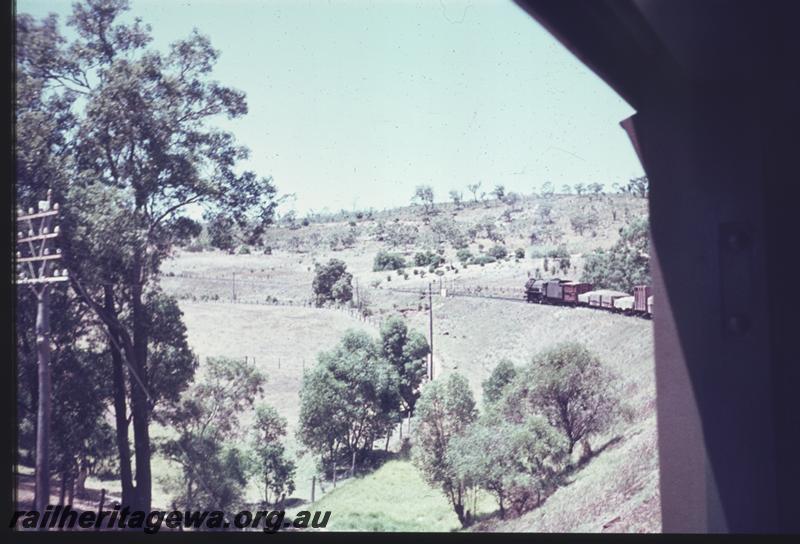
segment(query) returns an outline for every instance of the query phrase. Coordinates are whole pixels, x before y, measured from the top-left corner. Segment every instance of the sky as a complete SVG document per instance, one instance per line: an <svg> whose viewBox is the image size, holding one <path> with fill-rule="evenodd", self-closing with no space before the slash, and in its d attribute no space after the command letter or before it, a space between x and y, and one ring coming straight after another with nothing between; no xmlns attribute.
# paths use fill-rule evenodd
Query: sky
<svg viewBox="0 0 800 544"><path fill-rule="evenodd" d="M281 213L293 209L298 213L407 206L417 185L432 185L437 202L447 200L450 189L459 189L468 197L467 184L481 182L485 192L502 183L508 191L530 193L549 180L555 185L598 182L610 186L644 174L620 122L635 111L511 0L358 0L131 0L131 16L138 16L152 26L153 47L163 50L196 28L222 53L211 77L246 93L250 112L243 118L218 122L251 149L251 157L242 166L274 179L280 193L296 195L281 206ZM18 0L17 11L40 17L55 11L65 23L73 0Z"/></svg>

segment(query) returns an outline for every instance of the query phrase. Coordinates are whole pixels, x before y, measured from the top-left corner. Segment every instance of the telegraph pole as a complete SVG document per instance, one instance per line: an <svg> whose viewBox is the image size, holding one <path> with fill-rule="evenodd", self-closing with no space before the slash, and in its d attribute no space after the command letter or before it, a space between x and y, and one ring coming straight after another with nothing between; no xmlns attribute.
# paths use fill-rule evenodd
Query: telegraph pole
<svg viewBox="0 0 800 544"><path fill-rule="evenodd" d="M22 210L18 210L18 223L27 222L28 229L27 235L19 230L18 237L17 265L19 272L16 285L29 285L37 299L36 340L38 375L38 391L35 482L35 510L45 512L50 498L49 463L49 445L51 410L50 337L50 302L49 293L51 284L68 281L68 273L66 269L58 269L51 265L62 258L60 248L51 253L51 242L60 235L60 226L51 227L59 212L59 205L52 203L52 190L48 190L46 201L39 201L37 212L31 207L26 215ZM23 270L23 265L27 265L27 271Z"/></svg>
<svg viewBox="0 0 800 544"><path fill-rule="evenodd" d="M432 301L432 284L433 283L429 282L428 296L429 302L429 339L430 359L429 378L432 380L434 376L433 359L433 324Z"/></svg>

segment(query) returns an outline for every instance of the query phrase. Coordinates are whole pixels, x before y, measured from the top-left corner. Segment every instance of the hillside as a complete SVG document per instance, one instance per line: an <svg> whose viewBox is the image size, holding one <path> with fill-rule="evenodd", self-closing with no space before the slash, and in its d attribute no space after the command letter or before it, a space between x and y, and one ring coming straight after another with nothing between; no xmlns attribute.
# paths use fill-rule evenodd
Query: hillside
<svg viewBox="0 0 800 544"><path fill-rule="evenodd" d="M460 295L478 290L519 299L526 278L545 263L538 255L555 244L566 244L571 264L558 275L579 278L583 253L614 244L628 219L646 214L646 200L626 195L566 196L522 199L508 222L501 215L511 207L496 201L457 210L451 205L440 205L437 215L426 218L416 206L294 228L279 226L269 231L270 255L253 248L249 254L229 254L219 251L180 251L163 265L162 287L180 300L191 348L202 358L217 355L252 358L268 376L266 398L288 421L289 451L299 459L292 510L309 507L311 479L317 474L314 459L297 448L296 431L302 370L315 364L317 352L333 347L346 329L357 328L377 336L378 324L390 314L403 314L412 328L428 334L427 288L433 280L433 338L436 379L456 371L466 376L479 403L482 382L502 357L521 365L540 351L564 340L580 340L616 373L631 416L594 441L599 453L541 506L517 519L498 520L491 496L481 499L482 520L470 530L511 531L655 531L660 530L651 321L594 310L535 305L522 302ZM330 508L333 512L330 530L369 530L446 531L458 529L458 522L441 493L426 486L408 460L395 459L372 473L340 482L335 490L329 481L317 486L315 508ZM502 240L511 252L521 246L526 256L466 267L459 265L452 244L444 243L446 265L437 276L424 267L407 266L405 270L373 272L373 259L379 250L396 251L411 260L417 251L439 247L434 230L446 220L465 233L480 224L494 224L493 240L485 237L485 228L469 241L469 249L476 255ZM366 319L351 311L308 307L315 264L338 258L348 265L359 299L373 314ZM581 236L570 227L570 217L592 208L599 222ZM407 224L411 242L394 244L378 234L387 225ZM544 225L556 225L562 234L558 239L531 243L530 232L540 232ZM549 206L552 223L542 220L540 206ZM347 244L341 244L341 232L354 232ZM398 437L395 432L389 449L397 451ZM258 500L258 489L251 489L251 500ZM412 515L420 504L424 513Z"/></svg>

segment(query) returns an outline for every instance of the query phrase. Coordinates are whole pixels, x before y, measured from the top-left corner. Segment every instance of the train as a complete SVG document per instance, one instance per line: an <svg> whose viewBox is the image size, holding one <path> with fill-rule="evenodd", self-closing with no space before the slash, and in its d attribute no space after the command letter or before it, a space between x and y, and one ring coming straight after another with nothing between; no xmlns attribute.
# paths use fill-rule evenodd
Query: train
<svg viewBox="0 0 800 544"><path fill-rule="evenodd" d="M638 285L633 287L633 294L609 289L593 289L593 285L589 283L556 278L546 279L530 278L525 285L525 298L527 302L534 303L588 307L602 309L613 312L650 319L653 314L653 296L649 285Z"/></svg>

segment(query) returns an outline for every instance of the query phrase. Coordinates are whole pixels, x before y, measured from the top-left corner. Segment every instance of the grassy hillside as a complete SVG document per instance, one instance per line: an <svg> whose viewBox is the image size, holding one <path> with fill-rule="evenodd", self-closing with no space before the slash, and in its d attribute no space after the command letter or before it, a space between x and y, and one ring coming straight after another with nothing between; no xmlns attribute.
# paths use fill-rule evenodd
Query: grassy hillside
<svg viewBox="0 0 800 544"><path fill-rule="evenodd" d="M457 517L443 494L427 485L411 462L407 460L393 460L386 463L373 473L357 479L346 486L332 491L313 505L313 509L332 512L328 530L337 531L393 531L416 532L441 532L457 530L460 526ZM483 497L478 507L479 514L493 512L497 505L488 497Z"/></svg>
<svg viewBox="0 0 800 544"><path fill-rule="evenodd" d="M180 252L164 265L163 288L180 299L191 348L203 358L216 355L252 358L268 376L266 400L289 420L289 453L298 457L297 490L292 498L309 501L312 476L316 473L313 457L301 454L295 439L303 365L315 364L317 352L333 347L347 328L363 329L377 335L377 323L391 314L403 314L414 329L428 333L427 298L419 295L437 275L403 274L371 271L374 254L388 245L372 236L376 223L410 222L423 234L430 228L414 207L375 213L372 218L355 221L358 235L351 247L332 249L325 242L326 233L353 228L347 221L316 224L297 229L277 228L270 233L276 249L270 254L231 255L221 252ZM580 340L617 374L630 414L605 435L592 440L598 454L539 508L516 519L500 520L492 515L497 506L489 496L483 497L479 511L486 518L472 529L506 531L656 531L660 529L655 421L655 393L651 321L587 309L555 307L481 298L435 297L433 301L435 366L437 379L455 371L466 376L479 402L482 382L502 357L522 365L538 352L566 340ZM458 529L458 521L442 493L428 487L408 460L394 460L368 475L340 482L335 491L324 481L324 491L317 487L315 504L300 503L293 506L333 510L329 530L365 530L446 531ZM616 195L596 197L554 197L550 202L554 222L560 224L573 258L569 278L580 274L580 252L613 244L626 217L645 214L645 200ZM345 262L374 316L368 323L339 310L313 308L301 305L309 298L315 263L335 257ZM480 266L454 267L441 277L443 286L472 287L483 286L519 294L526 279L541 262L528 256ZM497 221L511 250L519 243L531 252L526 232L540 224L537 208L543 201L526 198L510 222ZM467 224L498 217L506 207L497 201L457 211L441 205L439 214ZM595 234L576 235L569 227L569 215L591 205L602 219ZM409 257L425 245L394 248ZM478 239L469 246L476 252L491 242ZM240 304L270 300L294 305ZM447 248L446 257L455 261L453 248ZM258 501L258 489L252 489L251 498ZM238 303L231 302L235 288Z"/></svg>

